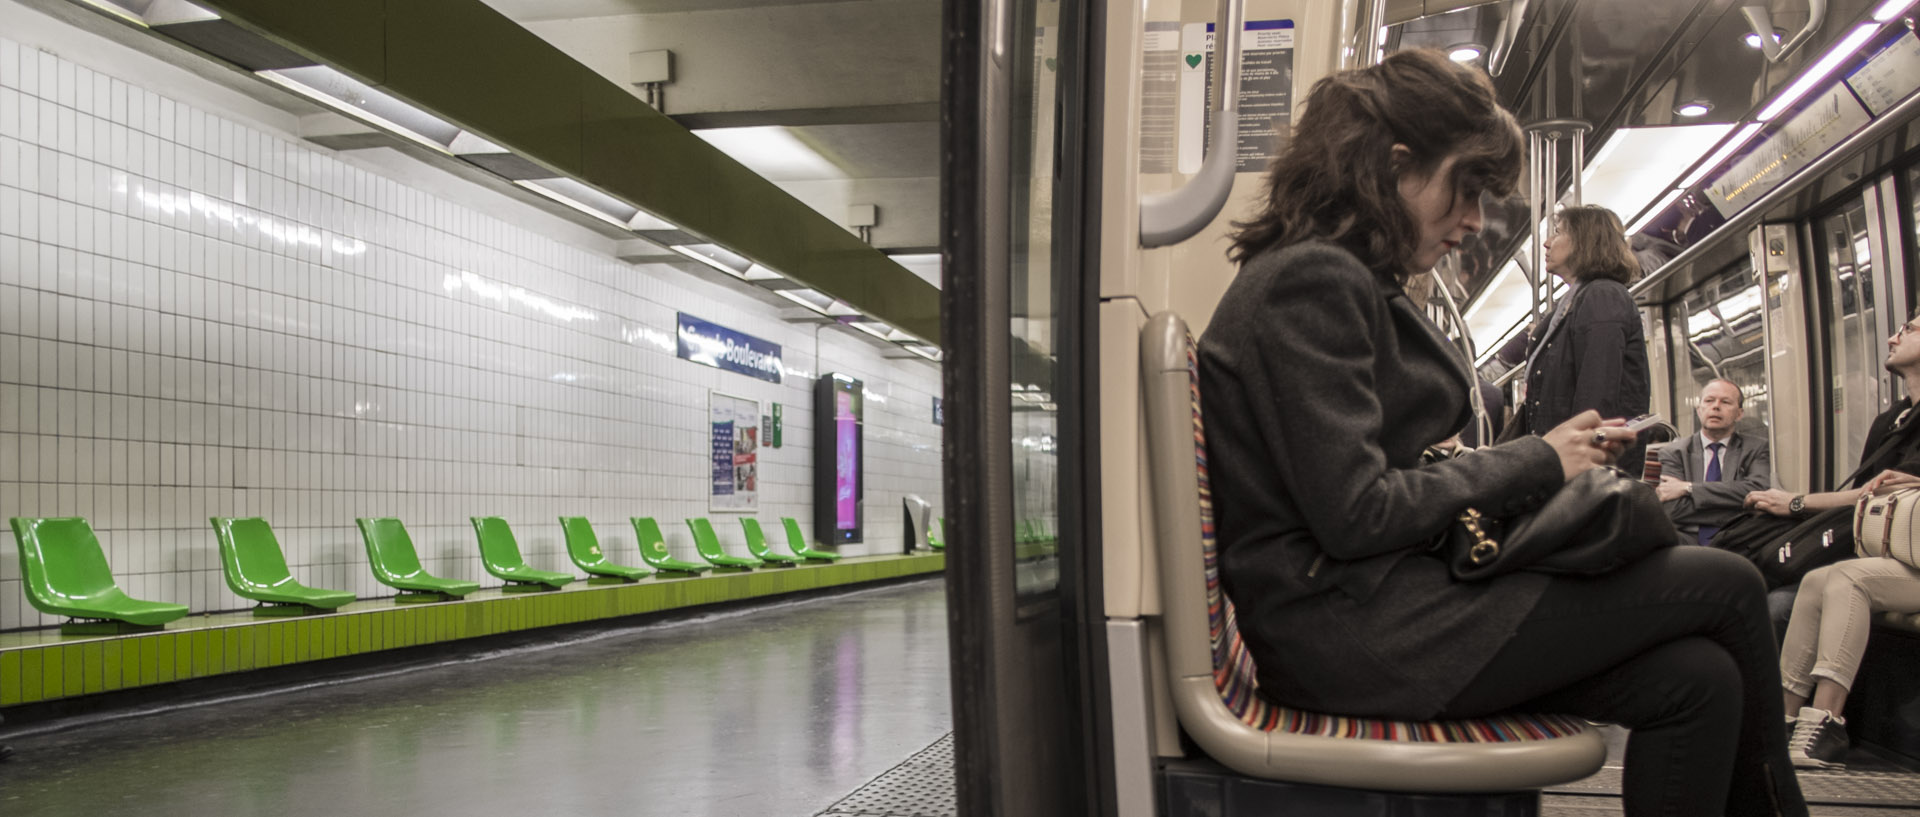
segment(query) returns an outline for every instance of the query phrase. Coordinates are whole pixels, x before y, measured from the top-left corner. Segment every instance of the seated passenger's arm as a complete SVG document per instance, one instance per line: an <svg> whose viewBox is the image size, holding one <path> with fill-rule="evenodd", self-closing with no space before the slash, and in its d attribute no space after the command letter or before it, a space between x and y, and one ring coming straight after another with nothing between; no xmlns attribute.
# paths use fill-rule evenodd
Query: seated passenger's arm
<svg viewBox="0 0 1920 817"><path fill-rule="evenodd" d="M1770 474L1770 451L1768 446L1760 445L1754 455L1748 472L1736 480L1717 482L1693 482L1691 497L1696 508L1705 511L1739 510L1743 507L1745 499L1751 493L1768 489L1771 483Z"/></svg>
<svg viewBox="0 0 1920 817"><path fill-rule="evenodd" d="M1745 506L1779 516L1790 516L1789 505L1796 494L1780 489L1770 489L1751 493L1746 497ZM1803 513L1822 511L1854 504L1865 489L1852 489L1840 491L1806 494L1803 501Z"/></svg>

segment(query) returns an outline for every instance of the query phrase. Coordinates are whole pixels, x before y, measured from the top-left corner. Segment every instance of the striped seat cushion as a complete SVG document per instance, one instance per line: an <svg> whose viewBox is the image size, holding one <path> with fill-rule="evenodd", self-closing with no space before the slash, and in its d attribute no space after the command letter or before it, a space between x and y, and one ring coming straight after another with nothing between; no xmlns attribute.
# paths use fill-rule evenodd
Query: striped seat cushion
<svg viewBox="0 0 1920 817"><path fill-rule="evenodd" d="M1202 418L1194 342L1189 335L1187 349L1207 596L1215 684L1229 711L1255 729L1331 737L1441 743L1484 743L1550 739L1584 732L1585 721L1568 716L1515 714L1479 719L1427 722L1401 721L1346 717L1277 706L1259 697L1253 661L1237 628L1234 606L1221 590L1208 470L1204 424Z"/></svg>

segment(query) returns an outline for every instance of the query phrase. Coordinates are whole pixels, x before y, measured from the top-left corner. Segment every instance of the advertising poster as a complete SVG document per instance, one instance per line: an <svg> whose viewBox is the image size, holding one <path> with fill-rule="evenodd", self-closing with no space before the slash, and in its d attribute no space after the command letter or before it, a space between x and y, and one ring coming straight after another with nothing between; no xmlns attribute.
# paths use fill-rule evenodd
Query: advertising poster
<svg viewBox="0 0 1920 817"><path fill-rule="evenodd" d="M758 510L757 460L761 417L759 402L710 391L710 419L712 439L712 478L710 492L710 512L753 512Z"/></svg>

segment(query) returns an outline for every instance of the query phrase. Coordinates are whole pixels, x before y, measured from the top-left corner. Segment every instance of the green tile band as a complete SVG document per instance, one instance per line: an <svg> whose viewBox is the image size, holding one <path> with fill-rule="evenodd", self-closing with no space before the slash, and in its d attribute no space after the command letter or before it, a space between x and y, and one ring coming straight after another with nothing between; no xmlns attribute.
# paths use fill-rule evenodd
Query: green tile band
<svg viewBox="0 0 1920 817"><path fill-rule="evenodd" d="M156 632L97 636L61 636L56 629L0 634L0 707L17 705L419 645L479 637L939 572L944 569L944 554L852 558L831 564L694 578L644 580L634 584L598 585L576 582L560 590L541 594L502 594L497 588L482 590L460 601L397 606L389 598L354 602L333 613L294 619L255 618L248 612L188 617Z"/></svg>

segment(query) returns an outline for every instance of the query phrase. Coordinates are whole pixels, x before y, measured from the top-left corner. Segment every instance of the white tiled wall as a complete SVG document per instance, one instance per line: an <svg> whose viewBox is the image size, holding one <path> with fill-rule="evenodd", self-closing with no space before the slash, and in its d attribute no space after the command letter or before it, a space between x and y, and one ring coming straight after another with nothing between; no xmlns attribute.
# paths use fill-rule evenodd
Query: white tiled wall
<svg viewBox="0 0 1920 817"><path fill-rule="evenodd" d="M274 526L296 577L309 585L387 596L368 572L354 517L395 515L406 522L430 573L497 584L479 566L469 515L505 516L534 567L571 570L555 517L589 515L609 553L637 565L629 515L656 516L676 556L694 557L683 518L708 514L731 551L742 550L734 516L708 513L708 390L784 405L784 448L762 451L760 520L772 531L789 515L811 532L811 392L814 374L838 370L868 380L867 543L841 552L898 551L900 495L914 492L940 507L939 431L929 416L939 370L923 362L882 358L883 349L839 329L782 323L764 302L668 268L626 265L597 248L555 240L504 219L349 163L259 124L223 118L140 85L140 77L111 76L0 36L0 517L85 516L94 523L119 582L134 597L188 603L196 612L248 606L224 586L208 516L265 516ZM673 354L676 309L782 344L790 374L780 386L682 361ZM23 600L15 541L0 536L0 629L53 625ZM519 207L501 196L488 213Z"/></svg>

